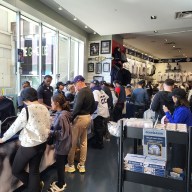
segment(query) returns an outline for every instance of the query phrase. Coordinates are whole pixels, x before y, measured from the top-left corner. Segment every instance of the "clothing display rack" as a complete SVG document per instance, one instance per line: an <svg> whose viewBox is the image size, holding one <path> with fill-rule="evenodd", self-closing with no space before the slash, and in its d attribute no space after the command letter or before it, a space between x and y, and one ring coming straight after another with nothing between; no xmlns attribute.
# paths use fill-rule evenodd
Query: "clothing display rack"
<svg viewBox="0 0 192 192"><path fill-rule="evenodd" d="M134 139L134 141L137 139L143 139L143 130L142 128L138 128L123 126L123 120L121 120L121 132L119 140L119 144L118 165L118 192L123 192L124 190L124 181L130 181L128 182L138 183L151 186L156 187L183 192L190 192L191 169L190 165L191 163L191 127L189 127L188 132L181 132L167 131L167 144L171 143L184 144L186 145L187 152L186 153L187 160L186 165L186 175L184 179L185 180L179 180L168 177L163 177L147 174L124 170L124 163L123 165L124 157L123 149L124 147L124 140L127 139ZM136 155L137 151L137 142L134 142L134 152Z"/></svg>

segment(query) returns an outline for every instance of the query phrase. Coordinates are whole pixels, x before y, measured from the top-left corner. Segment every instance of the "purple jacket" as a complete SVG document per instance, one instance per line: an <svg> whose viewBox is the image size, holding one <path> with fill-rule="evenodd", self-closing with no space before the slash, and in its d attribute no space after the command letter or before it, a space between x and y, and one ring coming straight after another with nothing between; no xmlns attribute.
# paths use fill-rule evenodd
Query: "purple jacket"
<svg viewBox="0 0 192 192"><path fill-rule="evenodd" d="M71 117L71 113L65 110L58 112L56 112L56 116L55 116L53 124L51 130L52 128L51 134L55 133L56 137L55 146L55 153L59 155L68 155L70 148L71 150L72 142L72 131L71 122L70 120L72 116Z"/></svg>

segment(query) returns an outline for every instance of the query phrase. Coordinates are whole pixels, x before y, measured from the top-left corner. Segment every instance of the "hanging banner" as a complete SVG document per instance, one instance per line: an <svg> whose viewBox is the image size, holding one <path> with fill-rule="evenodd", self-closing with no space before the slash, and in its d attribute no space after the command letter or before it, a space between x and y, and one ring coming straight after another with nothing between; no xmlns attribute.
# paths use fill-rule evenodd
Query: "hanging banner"
<svg viewBox="0 0 192 192"><path fill-rule="evenodd" d="M147 156L151 156L157 158L166 160L167 158L167 141L166 130L162 130L148 129L143 129L143 155Z"/></svg>

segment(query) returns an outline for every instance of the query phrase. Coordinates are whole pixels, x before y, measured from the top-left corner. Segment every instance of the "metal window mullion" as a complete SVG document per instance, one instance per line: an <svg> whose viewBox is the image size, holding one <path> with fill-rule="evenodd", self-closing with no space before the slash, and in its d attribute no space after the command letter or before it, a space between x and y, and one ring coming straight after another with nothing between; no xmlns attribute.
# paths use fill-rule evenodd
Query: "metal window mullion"
<svg viewBox="0 0 192 192"><path fill-rule="evenodd" d="M42 81L42 23L39 23L39 79L41 83Z"/></svg>
<svg viewBox="0 0 192 192"><path fill-rule="evenodd" d="M55 63L53 63L53 72L54 76L56 79L57 82L56 74L60 73L58 72L59 64L59 31L57 31L56 34L56 47L55 51L56 49L55 58Z"/></svg>
<svg viewBox="0 0 192 192"><path fill-rule="evenodd" d="M70 70L71 56L71 38L70 36L68 43L68 48L69 46L68 51L69 49L68 58L68 81L70 77Z"/></svg>
<svg viewBox="0 0 192 192"><path fill-rule="evenodd" d="M21 27L20 16L21 16L20 12L17 12L16 15L16 23L17 39L17 47L16 54L17 54L16 56L17 70L16 68L17 76L17 93L19 93L21 89L21 76L20 71L21 65L19 61L18 63L18 52L17 50L20 49L21 49L21 40L20 36L21 32Z"/></svg>

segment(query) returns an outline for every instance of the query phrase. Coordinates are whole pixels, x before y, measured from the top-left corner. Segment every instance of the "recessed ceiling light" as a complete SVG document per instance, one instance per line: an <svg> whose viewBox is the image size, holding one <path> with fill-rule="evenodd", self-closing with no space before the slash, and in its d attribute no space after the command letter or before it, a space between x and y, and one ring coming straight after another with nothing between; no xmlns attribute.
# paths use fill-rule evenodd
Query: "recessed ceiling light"
<svg viewBox="0 0 192 192"><path fill-rule="evenodd" d="M61 5L60 7L59 5L58 10L60 10L61 12L62 9Z"/></svg>
<svg viewBox="0 0 192 192"><path fill-rule="evenodd" d="M85 28L88 28L88 26L85 26Z"/></svg>
<svg viewBox="0 0 192 192"><path fill-rule="evenodd" d="M75 17L72 19L76 21L78 19Z"/></svg>
<svg viewBox="0 0 192 192"><path fill-rule="evenodd" d="M153 19L157 19L157 16L151 16L152 21Z"/></svg>

